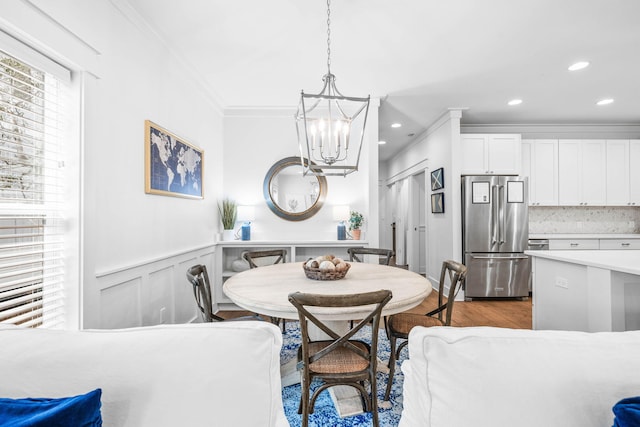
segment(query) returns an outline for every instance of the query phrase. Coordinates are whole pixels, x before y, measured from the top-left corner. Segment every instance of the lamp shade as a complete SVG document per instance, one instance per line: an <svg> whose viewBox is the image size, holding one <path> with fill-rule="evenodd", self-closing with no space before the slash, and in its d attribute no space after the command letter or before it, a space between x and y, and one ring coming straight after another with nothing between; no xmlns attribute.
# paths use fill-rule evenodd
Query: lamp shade
<svg viewBox="0 0 640 427"><path fill-rule="evenodd" d="M255 207L250 205L239 205L237 209L237 220L240 221L251 221L255 220Z"/></svg>
<svg viewBox="0 0 640 427"><path fill-rule="evenodd" d="M333 208L333 219L336 221L344 221L348 219L350 215L350 209L348 205L335 205Z"/></svg>

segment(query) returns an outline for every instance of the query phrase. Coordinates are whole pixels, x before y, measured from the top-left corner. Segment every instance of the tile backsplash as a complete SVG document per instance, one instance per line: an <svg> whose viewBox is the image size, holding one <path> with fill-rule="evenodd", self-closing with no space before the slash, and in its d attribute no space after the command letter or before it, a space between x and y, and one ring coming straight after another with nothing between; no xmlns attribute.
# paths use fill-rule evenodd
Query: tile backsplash
<svg viewBox="0 0 640 427"><path fill-rule="evenodd" d="M595 233L628 234L635 234L640 233L640 207L572 207L568 206L556 207L529 207L529 234L545 234L582 233L586 234Z"/></svg>

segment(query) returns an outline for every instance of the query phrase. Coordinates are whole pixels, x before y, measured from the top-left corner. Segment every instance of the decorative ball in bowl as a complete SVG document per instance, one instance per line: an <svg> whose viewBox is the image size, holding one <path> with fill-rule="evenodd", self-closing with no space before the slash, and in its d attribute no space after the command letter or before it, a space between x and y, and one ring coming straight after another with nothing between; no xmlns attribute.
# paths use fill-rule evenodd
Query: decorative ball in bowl
<svg viewBox="0 0 640 427"><path fill-rule="evenodd" d="M324 255L316 258L311 258L302 264L306 277L315 280L338 280L345 277L351 265L340 258L330 255Z"/></svg>

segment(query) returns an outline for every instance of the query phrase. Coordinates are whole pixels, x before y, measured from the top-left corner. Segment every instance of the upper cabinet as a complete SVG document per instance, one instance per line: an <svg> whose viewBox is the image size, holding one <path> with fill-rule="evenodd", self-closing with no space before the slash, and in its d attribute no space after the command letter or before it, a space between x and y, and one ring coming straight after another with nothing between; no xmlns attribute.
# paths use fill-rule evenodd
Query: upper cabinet
<svg viewBox="0 0 640 427"><path fill-rule="evenodd" d="M532 206L558 206L558 140L546 140L522 140L522 175L529 177L529 204Z"/></svg>
<svg viewBox="0 0 640 427"><path fill-rule="evenodd" d="M640 169L636 166L640 164L640 140L608 140L606 143L606 161L607 165L606 172L606 204L613 206L640 206Z"/></svg>
<svg viewBox="0 0 640 427"><path fill-rule="evenodd" d="M475 174L520 174L521 164L521 136L516 134L461 134L462 160L462 174L468 175Z"/></svg>
<svg viewBox="0 0 640 427"><path fill-rule="evenodd" d="M558 145L558 199L559 205L580 206L601 206L606 205L606 169L607 165L606 158L606 140L559 140Z"/></svg>

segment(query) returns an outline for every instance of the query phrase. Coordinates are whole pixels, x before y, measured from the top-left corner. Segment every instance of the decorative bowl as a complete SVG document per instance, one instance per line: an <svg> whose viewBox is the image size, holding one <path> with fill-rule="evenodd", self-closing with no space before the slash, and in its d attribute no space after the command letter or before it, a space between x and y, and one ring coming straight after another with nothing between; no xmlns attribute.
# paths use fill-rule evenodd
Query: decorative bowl
<svg viewBox="0 0 640 427"><path fill-rule="evenodd" d="M305 263L303 261L302 266L304 271L307 278L314 280L339 280L345 277L350 268L350 263L346 263L346 268L341 271L337 271L321 272L319 268L307 268Z"/></svg>

